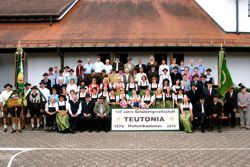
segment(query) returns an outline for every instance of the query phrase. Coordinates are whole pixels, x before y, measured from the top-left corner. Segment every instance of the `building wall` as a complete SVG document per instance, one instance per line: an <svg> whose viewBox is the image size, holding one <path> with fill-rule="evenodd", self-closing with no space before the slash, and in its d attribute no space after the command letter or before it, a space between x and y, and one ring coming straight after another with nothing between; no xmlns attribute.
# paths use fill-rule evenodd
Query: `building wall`
<svg viewBox="0 0 250 167"><path fill-rule="evenodd" d="M225 31L230 32L236 32L236 0L196 0L197 3L207 12L209 16L213 18ZM248 0L239 0L239 31L242 32L250 32L250 17L248 17Z"/></svg>
<svg viewBox="0 0 250 167"><path fill-rule="evenodd" d="M250 53L243 53L237 52L239 53L226 53L227 64L231 74L233 80L236 85L237 85L242 82L245 86L250 87L250 74L249 76L250 68L249 64L250 62Z"/></svg>
<svg viewBox="0 0 250 167"><path fill-rule="evenodd" d="M27 57L28 57L27 63L28 77L28 82L30 82L32 84L38 85L40 81L43 77L42 76L44 72L48 72L48 68L50 67L54 67L56 65L60 67L60 60L59 56L55 53L29 53Z"/></svg>
<svg viewBox="0 0 250 167"><path fill-rule="evenodd" d="M0 91L4 89L3 87L7 82L8 84L8 82L12 84L14 83L15 69L15 60L14 60L15 58L14 54L10 54L0 53L0 77L1 75L0 84Z"/></svg>
<svg viewBox="0 0 250 167"><path fill-rule="evenodd" d="M24 67L28 71L25 76L29 82L37 85L42 78L42 74L47 71L49 66L53 67L57 64L60 68L60 60L56 53L29 53L27 56L28 60ZM249 74L250 68L249 64L250 60L250 53L246 52L242 53L236 52L238 53L227 53L226 56L229 69L235 84L242 82L248 87L250 87L250 83ZM208 67L212 68L216 84L218 81L218 52L204 52L200 53L194 52L184 52L184 60L185 64L189 63L190 59L194 60L195 64L197 64L198 60L202 58L204 64L208 69ZM0 90L2 90L5 83L9 82L14 83L14 54L6 54L0 53L0 74L2 79L0 81ZM98 54L99 53L80 53L70 52L65 54L65 65L69 65L71 67L75 66L76 62L79 58L86 62L87 58L90 58L94 63ZM129 52L128 56L132 57L132 62L136 65L139 57L143 60L143 63L147 63L151 53L147 52ZM168 65L170 58L168 55Z"/></svg>

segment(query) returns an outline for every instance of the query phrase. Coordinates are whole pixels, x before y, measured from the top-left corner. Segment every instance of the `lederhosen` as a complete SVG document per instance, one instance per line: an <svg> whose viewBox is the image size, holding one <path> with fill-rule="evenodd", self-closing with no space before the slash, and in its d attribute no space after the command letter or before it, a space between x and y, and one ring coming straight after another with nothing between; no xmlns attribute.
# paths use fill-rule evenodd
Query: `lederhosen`
<svg viewBox="0 0 250 167"><path fill-rule="evenodd" d="M46 126L50 127L54 126L54 125L56 114L50 115L46 113ZM48 105L48 112L52 113L55 112L56 112L56 108L52 106L51 107L49 102Z"/></svg>
<svg viewBox="0 0 250 167"><path fill-rule="evenodd" d="M29 104L28 108L30 109L30 113L31 117L32 119L35 115L38 119L40 115L41 103L41 97L37 92L35 95L32 93L31 93L28 100L29 101L28 105ZM36 100L37 96L40 96L38 99L37 98Z"/></svg>

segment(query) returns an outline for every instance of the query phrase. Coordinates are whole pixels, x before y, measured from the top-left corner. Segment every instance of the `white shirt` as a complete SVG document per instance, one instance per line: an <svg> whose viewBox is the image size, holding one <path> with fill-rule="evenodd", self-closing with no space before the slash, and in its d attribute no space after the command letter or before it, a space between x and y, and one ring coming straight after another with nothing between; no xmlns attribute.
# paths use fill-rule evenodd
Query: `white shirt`
<svg viewBox="0 0 250 167"><path fill-rule="evenodd" d="M144 76L148 77L147 76L145 73L137 73L136 76L135 80L138 84L140 80L141 82L141 77Z"/></svg>
<svg viewBox="0 0 250 167"><path fill-rule="evenodd" d="M106 65L106 63L103 67L103 68L106 72L106 74L110 74L110 72L112 69L112 65Z"/></svg>
<svg viewBox="0 0 250 167"><path fill-rule="evenodd" d="M160 65L159 68L159 75L163 74L163 71L162 70L166 68L169 72L169 66L165 64L166 65Z"/></svg>
<svg viewBox="0 0 250 167"><path fill-rule="evenodd" d="M164 72L161 76L160 74L159 84L162 85L163 85L163 81L164 79L168 79L169 81L169 86L171 87L172 86L172 82L171 77L168 72L165 76Z"/></svg>
<svg viewBox="0 0 250 167"><path fill-rule="evenodd" d="M59 109L58 104L56 101L53 105L51 102L50 104L46 103L45 107L45 111L48 112L49 112L49 107L54 107L57 112Z"/></svg>
<svg viewBox="0 0 250 167"><path fill-rule="evenodd" d="M68 94L70 94L70 91L73 90L76 92L78 92L78 89L76 84L70 85L72 84L68 84L66 89Z"/></svg>
<svg viewBox="0 0 250 167"><path fill-rule="evenodd" d="M41 89L43 88L39 88L39 89L45 98L47 102L49 97L50 96L50 92L49 89L45 88Z"/></svg>
<svg viewBox="0 0 250 167"><path fill-rule="evenodd" d="M1 93L0 98L0 102L3 103L4 106L5 104L12 93L12 90L8 92L6 91L8 90L5 90Z"/></svg>
<svg viewBox="0 0 250 167"><path fill-rule="evenodd" d="M68 102L66 101L62 101L64 102L59 101L58 103L58 107L60 106L64 106L66 103L66 111L69 110L69 106L70 107ZM59 110L60 109L58 109L58 110Z"/></svg>
<svg viewBox="0 0 250 167"><path fill-rule="evenodd" d="M205 112L204 108L204 104L201 104L202 109L201 113L204 113Z"/></svg>
<svg viewBox="0 0 250 167"><path fill-rule="evenodd" d="M95 72L97 73L101 73L104 68L104 66L103 62L99 61L101 62L95 62L94 67Z"/></svg>

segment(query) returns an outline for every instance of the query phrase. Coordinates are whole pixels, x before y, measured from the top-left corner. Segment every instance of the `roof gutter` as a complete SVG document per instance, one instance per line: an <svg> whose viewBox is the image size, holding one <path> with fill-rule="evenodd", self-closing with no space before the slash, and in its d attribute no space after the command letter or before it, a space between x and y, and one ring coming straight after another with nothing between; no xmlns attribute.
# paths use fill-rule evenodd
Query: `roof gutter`
<svg viewBox="0 0 250 167"><path fill-rule="evenodd" d="M236 33L239 34L239 0L236 0Z"/></svg>
<svg viewBox="0 0 250 167"><path fill-rule="evenodd" d="M63 14L62 13L60 17L55 19L55 20L59 20L58 21L62 19L73 7L79 0L75 0L70 6L70 7L66 9L68 10L65 10Z"/></svg>

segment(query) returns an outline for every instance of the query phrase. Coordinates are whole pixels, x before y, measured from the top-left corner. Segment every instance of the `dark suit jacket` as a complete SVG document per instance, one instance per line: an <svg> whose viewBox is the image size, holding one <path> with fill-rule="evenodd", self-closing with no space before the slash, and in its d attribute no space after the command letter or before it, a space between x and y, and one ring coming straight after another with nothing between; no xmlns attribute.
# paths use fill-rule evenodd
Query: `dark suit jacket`
<svg viewBox="0 0 250 167"><path fill-rule="evenodd" d="M203 94L203 86L202 82L198 80L197 82L193 81L192 80L191 85L195 84L197 86L197 90L200 95Z"/></svg>
<svg viewBox="0 0 250 167"><path fill-rule="evenodd" d="M135 67L135 68L139 74L139 72L140 67L138 63ZM146 65L144 64L142 64L143 71L145 74L146 70Z"/></svg>
<svg viewBox="0 0 250 167"><path fill-rule="evenodd" d="M67 85L66 84L62 84L62 85L57 84L53 86L57 89L56 90L58 95L62 94L62 88L65 87L66 89Z"/></svg>
<svg viewBox="0 0 250 167"><path fill-rule="evenodd" d="M123 81L125 85L128 83L129 83L130 79L132 76L130 73L128 79L126 79L126 75L124 73L123 75Z"/></svg>
<svg viewBox="0 0 250 167"><path fill-rule="evenodd" d="M195 93L191 90L187 92L187 95L190 100L190 102L191 102L193 106L199 101L200 95L198 91L196 89Z"/></svg>
<svg viewBox="0 0 250 167"><path fill-rule="evenodd" d="M219 102L217 102L216 106L213 101L211 104L210 102L210 107L211 105L210 109L210 113L213 114L217 114L219 117L222 113L222 104Z"/></svg>
<svg viewBox="0 0 250 167"><path fill-rule="evenodd" d="M124 66L122 62L118 62L118 70L123 70ZM114 71L119 72L117 71L116 70L116 64L117 66L116 62L113 62L112 67Z"/></svg>
<svg viewBox="0 0 250 167"><path fill-rule="evenodd" d="M87 75L85 73L84 76L83 76L79 74L77 77L78 85L80 85L81 80L85 80L85 82L87 82ZM88 83L86 83L86 84L87 84Z"/></svg>
<svg viewBox="0 0 250 167"><path fill-rule="evenodd" d="M196 103L196 104L194 108L194 110L197 115L201 113L202 113L202 107L200 102ZM209 103L204 102L206 103L204 103L204 109L207 117L208 116L210 115L210 109L209 111L210 107L209 109Z"/></svg>
<svg viewBox="0 0 250 167"><path fill-rule="evenodd" d="M50 90L50 93L52 89L51 86L51 80L49 78L48 81L45 81L43 78L41 81L45 82L45 87Z"/></svg>
<svg viewBox="0 0 250 167"><path fill-rule="evenodd" d="M229 93L226 94L225 99L225 106L224 104L225 108L226 113L227 112L232 111L232 110L237 108L237 95L234 91L231 97Z"/></svg>
<svg viewBox="0 0 250 167"><path fill-rule="evenodd" d="M208 88L204 88L206 89L203 89L203 94L205 98L205 101L208 102L213 102L213 97L216 93L215 89L213 88L212 87L212 92L210 96Z"/></svg>
<svg viewBox="0 0 250 167"><path fill-rule="evenodd" d="M181 82L182 79L182 77L181 73L177 72L176 74L173 72L171 73L170 74L172 82L172 83L174 86L176 81L178 78Z"/></svg>
<svg viewBox="0 0 250 167"><path fill-rule="evenodd" d="M91 114L92 117L94 113L93 110L94 112L95 103L92 101L91 101L87 104L85 100L83 103L82 101L82 115L83 113L87 114Z"/></svg>
<svg viewBox="0 0 250 167"><path fill-rule="evenodd" d="M150 62L148 62L147 65L147 71L150 71L151 70L151 66L152 66ZM158 67L159 69L157 62L155 61L153 65L155 66L156 71L158 71Z"/></svg>
<svg viewBox="0 0 250 167"><path fill-rule="evenodd" d="M155 77L158 79L159 79L159 73L155 70L153 73L150 69L150 71L148 71L147 76L150 83L152 83L152 78Z"/></svg>

